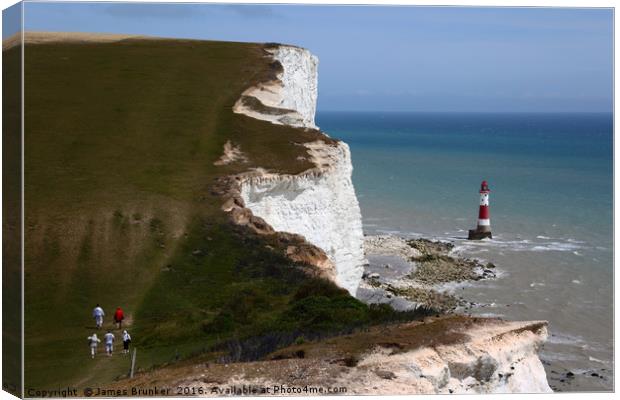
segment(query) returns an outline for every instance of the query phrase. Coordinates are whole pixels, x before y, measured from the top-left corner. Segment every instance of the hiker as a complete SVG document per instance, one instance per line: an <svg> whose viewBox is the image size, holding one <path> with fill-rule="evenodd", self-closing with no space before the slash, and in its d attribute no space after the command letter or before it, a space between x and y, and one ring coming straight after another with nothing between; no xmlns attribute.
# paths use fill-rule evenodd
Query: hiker
<svg viewBox="0 0 620 400"><path fill-rule="evenodd" d="M111 356L113 351L113 343L115 339L114 334L110 331L108 329L108 331L104 337L105 343L105 349L108 356Z"/></svg>
<svg viewBox="0 0 620 400"><path fill-rule="evenodd" d="M129 348L131 341L131 337L127 331L128 330L124 330L123 333L122 337L123 341L123 353L129 353Z"/></svg>
<svg viewBox="0 0 620 400"><path fill-rule="evenodd" d="M93 335L87 338L89 346L90 346L91 354L91 358L94 358L97 351L97 345L102 341L98 338L96 333L93 333Z"/></svg>
<svg viewBox="0 0 620 400"><path fill-rule="evenodd" d="M97 328L97 329L101 329L103 324L103 318L105 314L103 310L98 303L95 308L93 310L92 315L95 320Z"/></svg>
<svg viewBox="0 0 620 400"><path fill-rule="evenodd" d="M121 329L122 322L124 318L124 313L121 307L117 307L117 308L114 315L114 320L118 325L118 329Z"/></svg>

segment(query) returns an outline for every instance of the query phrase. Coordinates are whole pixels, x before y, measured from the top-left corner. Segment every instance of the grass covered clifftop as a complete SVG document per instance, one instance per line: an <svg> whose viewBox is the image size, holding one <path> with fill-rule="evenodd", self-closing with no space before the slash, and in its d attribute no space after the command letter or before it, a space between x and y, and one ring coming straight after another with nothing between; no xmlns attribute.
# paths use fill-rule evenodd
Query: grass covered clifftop
<svg viewBox="0 0 620 400"><path fill-rule="evenodd" d="M273 249L287 245L276 237L261 237L231 223L221 209L222 200L209 190L217 178L259 167L276 172L298 174L313 167L300 144L326 138L320 131L277 125L233 113L232 107L246 88L276 77L278 70L262 44L143 38L130 38L111 41L83 40L27 40L25 46L25 307L25 387L88 386L110 382L127 374L130 359L119 355L89 359L86 338L95 330L90 310L99 302L107 313L105 328L111 327L111 313L121 305L128 316L127 325L139 350L137 365L142 370L198 354L215 359L250 360L293 342L297 336L319 337L381 322L414 319L416 313L397 313L385 307L370 308L331 283L307 275L308 266L292 262ZM228 140L241 148L248 162L214 166ZM4 50L5 68L15 68L19 47Z"/></svg>

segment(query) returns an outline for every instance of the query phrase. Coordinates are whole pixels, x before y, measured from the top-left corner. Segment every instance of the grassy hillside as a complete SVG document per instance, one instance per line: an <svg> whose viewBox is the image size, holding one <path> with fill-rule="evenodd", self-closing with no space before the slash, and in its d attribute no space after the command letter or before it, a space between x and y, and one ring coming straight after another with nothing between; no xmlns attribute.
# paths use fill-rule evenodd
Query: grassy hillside
<svg viewBox="0 0 620 400"><path fill-rule="evenodd" d="M4 53L3 62L3 114L2 127L3 135L2 139L3 149L3 256L2 261L3 295L2 299L3 315L3 388L17 395L21 395L21 390L18 390L21 385L21 351L20 340L22 323L21 314L21 260L20 256L21 244L21 133L21 47L17 46Z"/></svg>
<svg viewBox="0 0 620 400"><path fill-rule="evenodd" d="M256 236L230 224L219 209L221 201L208 190L217 177L259 166L281 172L298 173L312 166L299 158L304 148L296 144L321 138L321 132L274 125L232 113L231 107L247 87L274 76L280 66L272 64L261 44L176 40L130 39L114 43L59 43L27 44L25 51L25 201L26 387L86 386L107 382L127 374L129 359L119 354L90 361L86 339L95 329L90 314L96 303L100 303L108 314L106 328L117 305L124 308L129 318L129 329L138 348L138 367L144 369L207 351L211 358L252 359L289 343L300 335L325 335L391 319L407 319L413 316L367 307L330 283L311 279L301 271L304 266L291 264L277 249L284 244ZM239 144L250 163L214 167L227 139ZM16 52L5 52L5 57L17 57Z"/></svg>

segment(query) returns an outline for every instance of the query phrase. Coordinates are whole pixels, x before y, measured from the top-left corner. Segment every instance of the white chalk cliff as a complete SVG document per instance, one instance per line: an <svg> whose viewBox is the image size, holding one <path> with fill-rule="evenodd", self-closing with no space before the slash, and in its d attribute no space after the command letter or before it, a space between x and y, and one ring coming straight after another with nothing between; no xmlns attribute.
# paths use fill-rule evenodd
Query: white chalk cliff
<svg viewBox="0 0 620 400"><path fill-rule="evenodd" d="M344 382L357 382L352 391L356 394L407 394L490 393L548 393L552 391L548 384L544 368L538 356L538 351L547 338L547 323L543 321L521 322L491 321L462 332L469 338L460 343L427 346L411 351L393 354L390 350L380 348L363 358L355 368L340 378ZM383 375L380 371L389 371L387 379L378 379L376 374Z"/></svg>
<svg viewBox="0 0 620 400"><path fill-rule="evenodd" d="M305 49L292 46L281 45L269 50L275 60L281 64L283 71L279 74L278 79L267 82L263 82L246 90L233 108L234 112L241 113L257 119L264 120L277 124L289 125L299 127L317 128L314 121L316 108L318 80L318 58ZM256 110L243 102L246 97L256 98L265 106L279 111L276 115Z"/></svg>
<svg viewBox="0 0 620 400"><path fill-rule="evenodd" d="M345 143L340 142L337 146L329 146L316 143L311 151L320 151L328 162L327 167L316 174L306 174L299 176L282 176L274 175L249 179L241 184L241 195L246 207L252 210L253 214L262 218L272 226L275 230L300 234L309 242L320 248L325 252L336 268L336 283L354 295L360 282L365 262L363 248L363 236L360 210L351 179L352 169L349 148Z"/></svg>
<svg viewBox="0 0 620 400"><path fill-rule="evenodd" d="M241 181L240 194L247 208L256 216L262 218L277 231L293 233L304 236L307 241L323 250L336 268L336 283L354 295L360 282L365 262L363 247L363 235L360 210L351 179L352 166L349 148L346 143L327 144L321 141L305 144L309 159L314 162L315 168L298 175L282 175L270 173L254 173ZM314 120L317 96L317 73L318 59L307 50L290 46L280 46L270 51L274 59L282 64L282 70L277 79L248 89L234 107L235 112L274 123L316 129ZM269 108L282 110L276 113L262 113L243 102L244 97L253 97Z"/></svg>

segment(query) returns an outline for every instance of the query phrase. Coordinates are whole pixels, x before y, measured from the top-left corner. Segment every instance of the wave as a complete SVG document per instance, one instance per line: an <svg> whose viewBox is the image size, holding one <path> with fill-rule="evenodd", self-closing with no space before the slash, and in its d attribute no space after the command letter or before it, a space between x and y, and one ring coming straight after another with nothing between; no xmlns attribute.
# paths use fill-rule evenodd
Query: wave
<svg viewBox="0 0 620 400"><path fill-rule="evenodd" d="M506 316L504 314L496 313L476 313L476 317L477 316L484 318L502 318Z"/></svg>
<svg viewBox="0 0 620 400"><path fill-rule="evenodd" d="M569 252L573 252L583 247L575 244L569 243L556 242L552 242L542 245L537 245L532 247L530 251L554 251Z"/></svg>
<svg viewBox="0 0 620 400"><path fill-rule="evenodd" d="M454 251L459 252L465 252L473 254L478 253L487 252L489 248L508 251L517 252L529 251L538 252L554 251L555 252L571 252L579 257L583 255L577 250L582 250L587 247L580 244L576 241L543 241L534 241L527 239L511 240L488 239L479 241L469 241L461 240L455 247Z"/></svg>
<svg viewBox="0 0 620 400"><path fill-rule="evenodd" d="M601 360L591 356L589 356L589 361L592 361L600 363L607 364L605 361Z"/></svg>
<svg viewBox="0 0 620 400"><path fill-rule="evenodd" d="M453 294L464 288L469 287L474 287L477 282L469 281L461 281L459 282L447 282L435 285L435 290L441 293Z"/></svg>
<svg viewBox="0 0 620 400"><path fill-rule="evenodd" d="M547 338L547 343L557 344L564 345L570 345L580 347L585 343L583 338L579 336L570 335L570 334L557 333L553 333Z"/></svg>
<svg viewBox="0 0 620 400"><path fill-rule="evenodd" d="M377 233L393 235L398 236L403 236L404 234L405 233L399 230L378 229L377 229L376 231Z"/></svg>
<svg viewBox="0 0 620 400"><path fill-rule="evenodd" d="M407 231L391 229L387 229L383 228L374 230L379 234L383 234L396 236L407 239L422 238L427 238L437 240L442 240L440 237L435 236L413 231ZM368 224L364 226L369 226ZM443 239L444 241L448 239Z"/></svg>
<svg viewBox="0 0 620 400"><path fill-rule="evenodd" d="M582 358L572 354L568 353L551 352L547 351L541 351L540 354L542 360L550 362L556 362L577 361L581 361Z"/></svg>

